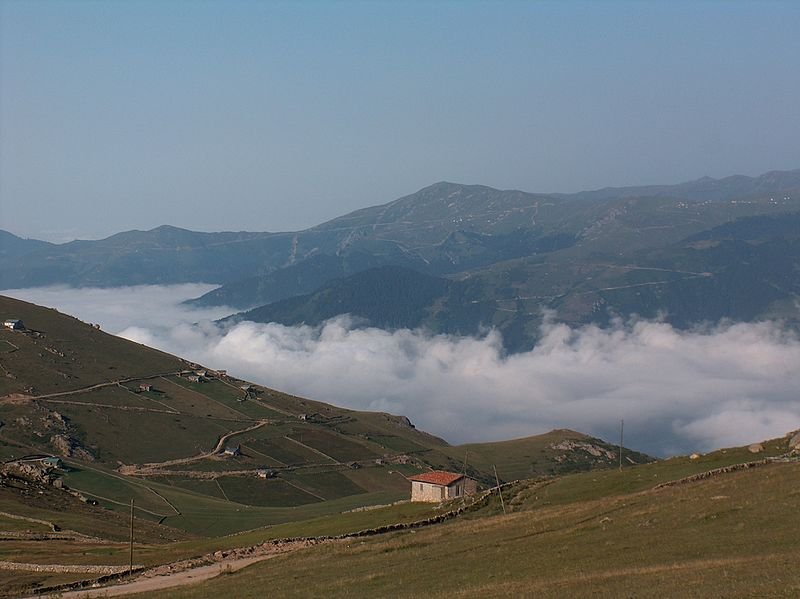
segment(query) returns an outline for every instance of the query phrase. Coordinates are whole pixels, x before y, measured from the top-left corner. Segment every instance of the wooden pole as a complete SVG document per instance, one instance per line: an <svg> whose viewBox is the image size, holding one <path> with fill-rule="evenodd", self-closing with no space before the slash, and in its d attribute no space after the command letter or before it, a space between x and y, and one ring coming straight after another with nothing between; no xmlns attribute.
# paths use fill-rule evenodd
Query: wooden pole
<svg viewBox="0 0 800 599"><path fill-rule="evenodd" d="M623 465L623 440L624 420L620 420L620 432L619 455L619 470L622 471Z"/></svg>
<svg viewBox="0 0 800 599"><path fill-rule="evenodd" d="M504 504L503 496L502 495L502 491L500 487L499 479L495 465L493 465L494 472L495 474L497 487L504 515L506 514L506 510Z"/></svg>
<svg viewBox="0 0 800 599"><path fill-rule="evenodd" d="M129 563L129 577L132 573L133 561L134 530L134 500L132 497L130 507L130 540Z"/></svg>

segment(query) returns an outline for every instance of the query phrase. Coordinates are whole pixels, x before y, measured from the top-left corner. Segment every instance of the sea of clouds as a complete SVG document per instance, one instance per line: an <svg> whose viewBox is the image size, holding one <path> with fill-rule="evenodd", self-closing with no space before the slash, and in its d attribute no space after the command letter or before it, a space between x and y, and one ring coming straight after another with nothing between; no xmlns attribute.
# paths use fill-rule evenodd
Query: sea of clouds
<svg viewBox="0 0 800 599"><path fill-rule="evenodd" d="M546 321L541 340L531 352L505 356L499 334L492 332L481 338L445 336L410 330L389 331L354 326L346 315L314 327L243 322L223 329L212 321L233 312L225 308L193 309L180 303L214 288L210 285L192 284L106 289L42 288L5 291L1 293L59 309L125 338L167 351L214 368L226 369L235 376L284 391L354 409L384 411L408 416L418 427L454 443L499 440L536 434L555 428L570 428L612 440L618 439L620 420L624 418L626 446L660 456L745 444L778 436L800 427L800 339L777 322L726 324L683 332L661 322L622 319L607 329L590 326L577 328Z"/></svg>

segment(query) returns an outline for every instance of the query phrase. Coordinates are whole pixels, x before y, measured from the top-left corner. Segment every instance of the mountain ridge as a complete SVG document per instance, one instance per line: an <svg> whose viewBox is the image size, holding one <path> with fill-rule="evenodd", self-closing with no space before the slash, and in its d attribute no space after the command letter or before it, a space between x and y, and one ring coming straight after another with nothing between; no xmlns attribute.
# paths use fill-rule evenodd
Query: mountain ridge
<svg viewBox="0 0 800 599"><path fill-rule="evenodd" d="M229 306L233 311L259 307L313 293L335 280L384 266L407 267L421 274L470 284L449 286L447 310L436 309L436 318L412 318L440 331L475 331L478 323L502 330L510 351L529 349L535 342L543 308L554 312L559 320L574 325L608 322L612 314L652 317L665 312L676 326L689 326L698 319L778 317L798 321L795 244L780 246L777 228L769 219L789 219L800 210L800 171L771 171L758 177L734 176L719 179L703 178L678 185L613 188L575 194L538 194L473 185L439 182L385 204L363 208L300 232L278 233L225 232L200 233L165 225L146 232L124 232L100 241L38 246L9 237L18 248L0 255L0 289L57 284L80 286L113 286L199 282L220 284L219 288L189 303L195 306ZM750 247L726 243L713 249L693 238L725 225L752 229ZM708 310L689 309L705 291L714 299ZM351 292L349 302L342 301L341 313L353 312L360 299ZM391 321L388 315L374 313L376 321ZM316 308L305 308L299 312L314 313Z"/></svg>
<svg viewBox="0 0 800 599"><path fill-rule="evenodd" d="M779 190L800 187L800 168L787 170L772 170L756 176L734 175L718 178L705 176L692 180L676 184L660 184L633 186L612 186L570 193L550 192L528 192L516 189L501 189L479 184L465 184L441 181L430 184L413 193L382 204L363 207L319 224L301 230L272 232L266 231L222 231L208 232L196 231L168 224L162 224L146 230L133 229L119 232L103 238L94 240L79 239L61 243L55 243L20 237L8 230L0 229L0 232L16 237L55 246L61 246L78 241L94 242L103 241L122 234L150 234L165 231L175 231L190 232L200 235L289 235L317 229L341 219L349 217L367 210L389 207L424 192L431 192L445 187L472 188L496 192L520 194L531 196L561 198L581 198L596 195L605 195L615 191L617 197L626 197L648 195L640 190L659 190L667 188L690 188L696 186L706 186L710 183L717 184L734 180L750 183L747 194L759 189L767 182L772 182L772 186L766 185L769 190Z"/></svg>

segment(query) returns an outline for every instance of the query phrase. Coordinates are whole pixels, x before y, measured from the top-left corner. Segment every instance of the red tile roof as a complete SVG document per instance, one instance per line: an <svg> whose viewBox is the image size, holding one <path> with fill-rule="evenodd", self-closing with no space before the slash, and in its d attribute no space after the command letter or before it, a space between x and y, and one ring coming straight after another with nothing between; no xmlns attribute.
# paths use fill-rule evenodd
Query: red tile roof
<svg viewBox="0 0 800 599"><path fill-rule="evenodd" d="M410 481L429 483L444 486L448 486L454 483L464 477L465 475L442 471L433 471L425 473L411 476L406 478Z"/></svg>

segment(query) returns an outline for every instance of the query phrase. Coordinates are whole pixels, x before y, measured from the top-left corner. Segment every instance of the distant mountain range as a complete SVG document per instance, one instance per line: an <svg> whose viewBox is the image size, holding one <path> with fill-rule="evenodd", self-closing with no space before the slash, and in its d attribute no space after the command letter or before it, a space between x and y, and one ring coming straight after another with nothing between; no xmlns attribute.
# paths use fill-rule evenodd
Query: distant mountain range
<svg viewBox="0 0 800 599"><path fill-rule="evenodd" d="M200 282L219 283L220 287L191 303L204 306L226 305L236 309L257 308L235 318L314 323L339 313L349 313L379 327L424 327L443 332L472 333L494 326L503 333L508 350L529 348L535 341L544 308L555 312L558 318L571 323L606 322L615 315L660 316L679 327L722 318L746 320L777 316L796 322L800 317L800 251L798 244L800 201L800 169L772 172L756 177L704 178L676 185L612 188L573 194L536 194L441 182L389 203L359 210L303 231L284 233L198 233L164 225L150 231L130 231L97 241L77 241L59 245L19 238L4 231L0 237L0 289L45 285L106 286Z"/></svg>

